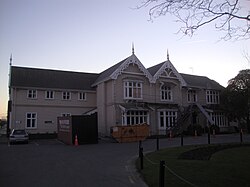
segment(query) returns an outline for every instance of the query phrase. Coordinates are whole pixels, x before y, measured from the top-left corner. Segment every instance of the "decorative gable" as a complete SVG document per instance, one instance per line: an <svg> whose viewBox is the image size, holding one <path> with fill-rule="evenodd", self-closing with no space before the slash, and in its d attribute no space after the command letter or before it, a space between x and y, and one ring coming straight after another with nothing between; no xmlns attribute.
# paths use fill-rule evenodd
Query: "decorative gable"
<svg viewBox="0 0 250 187"><path fill-rule="evenodd" d="M152 80L152 76L151 75L148 71L139 60L133 53L132 55L125 60L110 76L111 79L117 79L117 77L127 70L131 69L128 67L131 65L136 65L142 74L146 76L149 80L150 81Z"/></svg>
<svg viewBox="0 0 250 187"><path fill-rule="evenodd" d="M155 83L157 79L161 78L159 77L170 78L177 79L181 82L181 86L185 86L187 85L185 81L175 68L172 63L168 60L166 61L165 61L155 74L153 77L153 82Z"/></svg>
<svg viewBox="0 0 250 187"><path fill-rule="evenodd" d="M177 77L174 73L171 68L166 68L165 71L164 70L161 76L163 77L172 78L177 78Z"/></svg>

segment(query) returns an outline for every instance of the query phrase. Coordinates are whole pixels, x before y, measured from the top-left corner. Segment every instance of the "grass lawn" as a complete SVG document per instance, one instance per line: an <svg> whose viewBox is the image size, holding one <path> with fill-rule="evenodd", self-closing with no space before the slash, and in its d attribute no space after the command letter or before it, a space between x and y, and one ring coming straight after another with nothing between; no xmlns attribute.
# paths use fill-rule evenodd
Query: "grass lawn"
<svg viewBox="0 0 250 187"><path fill-rule="evenodd" d="M158 187L159 175L159 164L160 160L164 160L166 163L166 165L178 175L196 186L208 187L231 186L240 187L246 186L250 186L250 146L238 147L234 147L222 150L215 153L211 156L209 160L197 160L177 159L182 153L202 147L200 146L184 146L186 147L169 148L165 149L145 155L148 159L144 158L144 169L140 171L144 179L149 186L150 187ZM184 182L174 175L165 168L165 186L191 186ZM139 166L139 160L137 160L137 166ZM207 145L203 146L203 147L207 147Z"/></svg>

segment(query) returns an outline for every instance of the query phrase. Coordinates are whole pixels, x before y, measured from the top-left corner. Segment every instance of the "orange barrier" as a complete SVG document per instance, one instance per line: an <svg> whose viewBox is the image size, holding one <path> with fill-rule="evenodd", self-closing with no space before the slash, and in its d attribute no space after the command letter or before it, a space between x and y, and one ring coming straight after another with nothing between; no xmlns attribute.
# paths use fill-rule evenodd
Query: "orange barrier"
<svg viewBox="0 0 250 187"><path fill-rule="evenodd" d="M116 139L119 143L128 142L133 142L145 140L149 135L149 126L146 124L137 124L139 125L123 126L117 126L111 127L111 133L112 137Z"/></svg>

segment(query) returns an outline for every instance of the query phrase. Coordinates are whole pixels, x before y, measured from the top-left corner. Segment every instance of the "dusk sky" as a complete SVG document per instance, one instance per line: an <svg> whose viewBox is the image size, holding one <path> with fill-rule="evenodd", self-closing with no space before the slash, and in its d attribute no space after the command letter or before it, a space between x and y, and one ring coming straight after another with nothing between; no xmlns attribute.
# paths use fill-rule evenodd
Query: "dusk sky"
<svg viewBox="0 0 250 187"><path fill-rule="evenodd" d="M7 113L9 60L11 53L13 58L12 65L19 66L86 72L90 72L99 73L127 57L131 55L132 51L132 43L134 43L136 55L146 68L153 66L166 60L168 49L171 62L180 73L185 73L206 76L218 82L223 86L227 86L227 81L237 75L240 70L249 68L249 64L242 53L246 52L250 53L250 40L232 41L218 41L220 37L224 36L224 33L216 31L213 24L202 27L192 38L188 37L184 37L180 34L176 34L181 24L176 22L174 17L168 15L149 21L148 10L145 8L137 10L135 7L140 4L141 0L45 0L0 0L0 83L1 87L0 92L0 118L5 117ZM243 7L250 7L250 1L242 0L241 2Z"/></svg>

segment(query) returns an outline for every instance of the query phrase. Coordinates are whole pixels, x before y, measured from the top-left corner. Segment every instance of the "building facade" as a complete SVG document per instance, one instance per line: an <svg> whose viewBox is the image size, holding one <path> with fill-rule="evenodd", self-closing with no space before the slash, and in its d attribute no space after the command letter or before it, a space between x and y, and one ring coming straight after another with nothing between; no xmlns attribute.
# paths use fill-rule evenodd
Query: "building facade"
<svg viewBox="0 0 250 187"><path fill-rule="evenodd" d="M197 124L205 127L208 125L216 125L222 130L227 130L228 126L228 122L220 107L220 93L224 88L216 82L206 77L178 73L168 57L166 61L146 69L134 53L132 51L132 55L111 67L100 73L83 73L20 67L11 66L10 79L9 125L10 129L15 128L25 128L30 133L57 133L57 117L68 115L85 115L97 112L98 118L98 130L100 135L109 136L111 126L123 126L147 123L150 128L151 134L165 134L166 130L179 125L185 126ZM188 115L187 119L182 120L182 124L178 124L182 117L186 112Z"/></svg>

